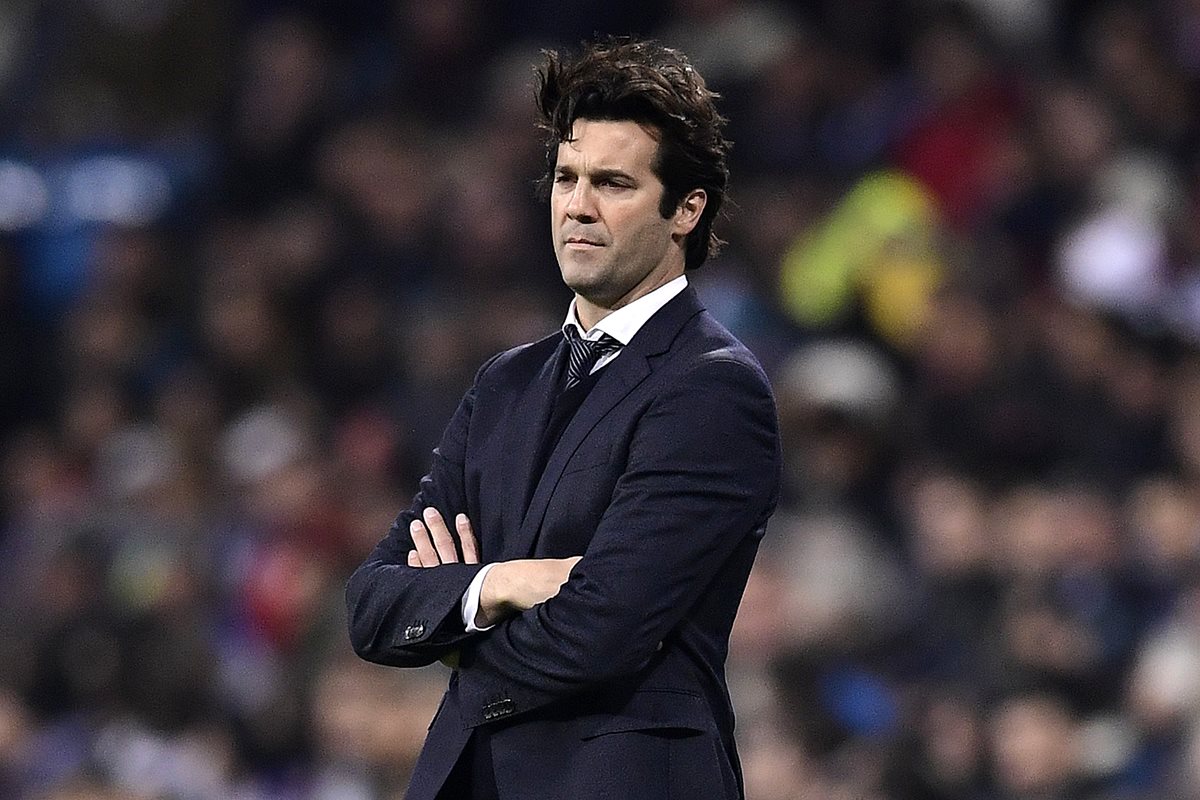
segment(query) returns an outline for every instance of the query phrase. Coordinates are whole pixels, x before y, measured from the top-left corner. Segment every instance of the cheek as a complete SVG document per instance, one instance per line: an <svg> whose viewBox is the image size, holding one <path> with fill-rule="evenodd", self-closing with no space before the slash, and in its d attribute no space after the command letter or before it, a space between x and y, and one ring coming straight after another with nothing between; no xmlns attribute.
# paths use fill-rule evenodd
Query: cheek
<svg viewBox="0 0 1200 800"><path fill-rule="evenodd" d="M670 241L670 227L669 222L656 215L652 217L642 217L637 226L630 226L626 239L628 245L644 255L647 259L658 260L665 252Z"/></svg>
<svg viewBox="0 0 1200 800"><path fill-rule="evenodd" d="M620 232L619 236L628 241L643 241L650 237L656 225L656 220L642 204L632 207L620 207L609 210L607 222L611 230Z"/></svg>

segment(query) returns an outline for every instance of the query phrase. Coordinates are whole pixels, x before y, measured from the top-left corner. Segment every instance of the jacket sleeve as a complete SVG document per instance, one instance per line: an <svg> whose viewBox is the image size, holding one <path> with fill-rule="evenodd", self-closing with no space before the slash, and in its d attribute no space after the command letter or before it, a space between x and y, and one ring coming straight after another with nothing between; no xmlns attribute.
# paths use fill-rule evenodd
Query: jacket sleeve
<svg viewBox="0 0 1200 800"><path fill-rule="evenodd" d="M781 463L775 407L766 378L756 364L717 352L700 361L656 399L642 415L631 442L626 469L584 555L556 596L502 623L464 650L458 676L465 723L474 726L495 718L494 709L502 706L505 716L522 713L596 685L638 672L647 665L663 640L678 626L746 537L759 535L777 500Z"/></svg>
<svg viewBox="0 0 1200 800"><path fill-rule="evenodd" d="M348 579L346 595L350 641L357 655L369 661L399 667L417 667L432 663L476 634L467 634L461 616L461 599L472 579L484 565L448 564L432 568L412 568L407 565L407 553L414 548L407 526L427 507L435 506L447 521L468 510L464 471L467 438L480 381L495 357L480 369L473 386L464 396L433 453L432 464L409 508L399 514L386 536Z"/></svg>

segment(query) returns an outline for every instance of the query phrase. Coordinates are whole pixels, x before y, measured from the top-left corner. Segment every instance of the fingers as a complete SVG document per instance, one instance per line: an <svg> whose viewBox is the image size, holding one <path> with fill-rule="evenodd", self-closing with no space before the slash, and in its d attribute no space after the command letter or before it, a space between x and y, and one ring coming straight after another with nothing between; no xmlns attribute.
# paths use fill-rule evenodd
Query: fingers
<svg viewBox="0 0 1200 800"><path fill-rule="evenodd" d="M459 559L454 540L438 510L432 506L426 508L423 513L423 518L431 536L440 563L457 563Z"/></svg>
<svg viewBox="0 0 1200 800"><path fill-rule="evenodd" d="M420 520L413 520L410 524L410 533L415 549L410 551L409 558L410 565L412 565L412 553L416 552L418 562L416 566L427 567L438 566L440 562L425 526Z"/></svg>
<svg viewBox="0 0 1200 800"><path fill-rule="evenodd" d="M410 522L410 534L414 548L408 555L408 565L412 567L433 567L442 564L459 562L459 557L455 541L440 513L433 507L428 507L422 513L422 519ZM480 563L478 541L474 534L469 520L465 514L458 514L454 520L462 550L464 563L473 564Z"/></svg>
<svg viewBox="0 0 1200 800"><path fill-rule="evenodd" d="M455 519L455 523L462 549L464 563L471 564L480 563L478 544L467 515L459 513Z"/></svg>

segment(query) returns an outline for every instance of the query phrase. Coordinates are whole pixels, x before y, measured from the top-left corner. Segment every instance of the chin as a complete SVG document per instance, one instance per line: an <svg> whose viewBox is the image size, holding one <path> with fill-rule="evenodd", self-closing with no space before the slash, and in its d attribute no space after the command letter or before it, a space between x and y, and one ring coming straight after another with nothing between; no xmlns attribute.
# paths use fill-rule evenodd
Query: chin
<svg viewBox="0 0 1200 800"><path fill-rule="evenodd" d="M611 289L601 280L596 279L588 280L593 276L570 275L564 274L564 283L574 294L585 299L591 304L601 307L609 307Z"/></svg>
<svg viewBox="0 0 1200 800"><path fill-rule="evenodd" d="M587 266L568 262L560 265L561 274L564 282L571 290L586 297L597 288L603 284L603 277L600 270L591 265Z"/></svg>

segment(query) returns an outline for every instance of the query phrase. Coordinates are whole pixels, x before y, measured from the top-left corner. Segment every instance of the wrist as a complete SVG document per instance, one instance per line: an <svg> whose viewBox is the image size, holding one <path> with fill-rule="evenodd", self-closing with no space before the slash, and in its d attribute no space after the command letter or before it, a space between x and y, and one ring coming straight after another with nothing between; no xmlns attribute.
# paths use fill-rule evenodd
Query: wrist
<svg viewBox="0 0 1200 800"><path fill-rule="evenodd" d="M498 562L491 566L484 578L480 590L479 603L476 618L476 624L480 627L487 627L493 625L501 619L509 609L511 602L507 590L508 583L507 576L507 562Z"/></svg>

